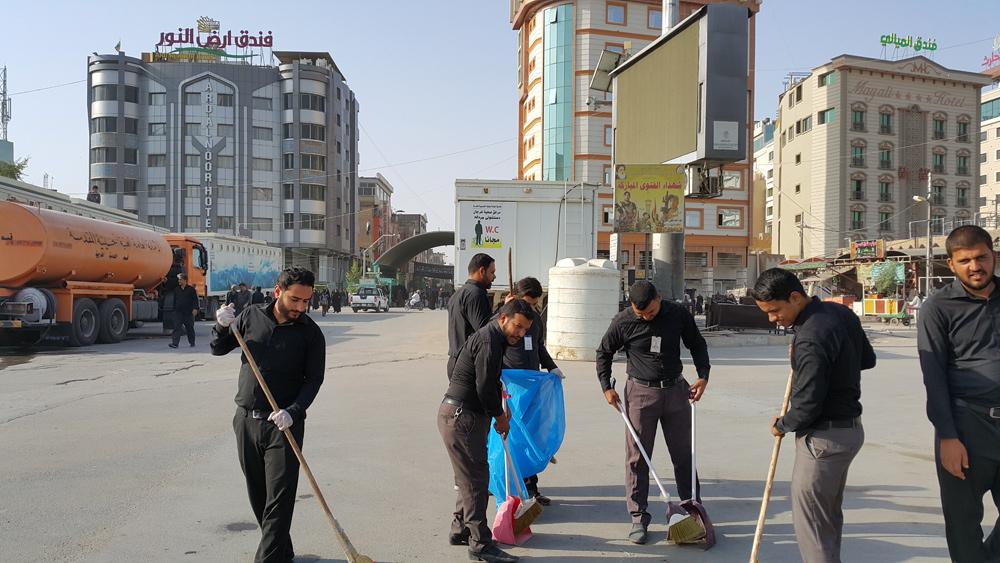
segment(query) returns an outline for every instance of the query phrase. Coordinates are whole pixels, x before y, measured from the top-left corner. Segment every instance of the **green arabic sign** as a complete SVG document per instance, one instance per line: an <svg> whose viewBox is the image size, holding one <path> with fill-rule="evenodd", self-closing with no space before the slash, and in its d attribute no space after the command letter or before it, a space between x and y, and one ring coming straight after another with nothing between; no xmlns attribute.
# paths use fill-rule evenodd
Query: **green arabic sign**
<svg viewBox="0 0 1000 563"><path fill-rule="evenodd" d="M897 48L911 48L918 52L922 50L927 51L934 51L939 48L935 40L929 39L925 41L919 35L914 42L913 36L901 36L894 33L887 35L881 35L880 42L883 47L890 46Z"/></svg>

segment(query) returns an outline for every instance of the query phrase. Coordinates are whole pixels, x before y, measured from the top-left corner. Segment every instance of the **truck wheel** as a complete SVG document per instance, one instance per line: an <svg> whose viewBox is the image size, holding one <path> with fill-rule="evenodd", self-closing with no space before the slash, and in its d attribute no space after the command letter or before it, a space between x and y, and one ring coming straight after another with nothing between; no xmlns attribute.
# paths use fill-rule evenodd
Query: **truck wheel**
<svg viewBox="0 0 1000 563"><path fill-rule="evenodd" d="M84 346L88 346L94 344L98 337L100 324L98 308L92 299L88 298L80 298L75 301L73 307L72 325L70 332L70 345L75 347Z"/></svg>
<svg viewBox="0 0 1000 563"><path fill-rule="evenodd" d="M353 308L352 306L352 310L354 313L358 313L359 309L357 308Z"/></svg>
<svg viewBox="0 0 1000 563"><path fill-rule="evenodd" d="M129 326L127 310L123 301L117 298L110 298L103 301L99 307L99 312L100 324L98 338L99 343L117 343L122 341L125 337Z"/></svg>

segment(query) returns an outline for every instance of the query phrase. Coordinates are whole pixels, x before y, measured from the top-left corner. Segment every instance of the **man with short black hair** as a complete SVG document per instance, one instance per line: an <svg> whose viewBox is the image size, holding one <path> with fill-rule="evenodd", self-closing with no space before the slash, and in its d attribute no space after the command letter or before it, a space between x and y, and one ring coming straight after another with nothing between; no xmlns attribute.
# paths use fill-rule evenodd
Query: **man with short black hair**
<svg viewBox="0 0 1000 563"><path fill-rule="evenodd" d="M1000 521L984 543L982 524L984 494L989 491L998 507L1000 495L1000 368L1000 343L997 320L1000 316L1000 287L995 276L996 261L991 234L977 226L968 225L955 228L946 239L948 265L957 279L930 296L921 306L918 323L918 350L927 396L927 414L935 430L935 455L948 548L952 561L964 562L1000 561Z"/></svg>
<svg viewBox="0 0 1000 563"><path fill-rule="evenodd" d="M843 523L842 503L849 467L865 441L861 421L861 371L875 366L876 356L858 318L851 310L837 303L822 302L818 297L809 298L797 277L788 270L773 268L763 272L750 293L759 308L768 315L769 320L783 327L796 327L790 356L794 377L789 410L784 416L772 418L770 430L773 436L782 436L788 432L796 432L796 451L791 486L794 531L802 559L807 562L839 562Z"/></svg>
<svg viewBox="0 0 1000 563"><path fill-rule="evenodd" d="M690 401L699 401L706 390L710 369L707 345L690 313L681 305L662 300L653 284L647 281L638 281L629 290L630 307L615 315L597 350L597 373L606 401L617 410L620 399L611 381L613 357L622 348L627 354L627 380L624 391L624 407L645 451L652 456L658 423L662 428L672 463L680 498L700 500L700 487L691 481L691 438ZM628 536L633 543L642 544L648 540L647 528L652 518L648 512L649 468L628 432L626 430L626 500L633 524ZM690 387L682 375L683 366L680 357L681 341L690 350L699 379Z"/></svg>
<svg viewBox="0 0 1000 563"><path fill-rule="evenodd" d="M186 332L190 347L195 347L195 335L194 320L199 311L198 296L193 286L188 285L185 273L176 274L177 285L173 289L173 311L174 317L170 348L178 348L181 335Z"/></svg>
<svg viewBox="0 0 1000 563"><path fill-rule="evenodd" d="M487 443L491 418L495 419L494 429L505 437L509 429L509 414L504 412L502 405L501 371L506 348L518 344L530 328L534 317L531 306L522 300L512 300L504 305L498 318L472 334L461 349L452 373L449 386L438 412L437 424L454 470L454 481L458 493L449 539L450 545L468 545L470 560L505 563L519 560L500 550L493 541L486 514L488 502L489 465L487 453Z"/></svg>
<svg viewBox="0 0 1000 563"><path fill-rule="evenodd" d="M87 201L97 204L101 204L102 198L97 185L93 185L90 189L90 191L87 196Z"/></svg>
<svg viewBox="0 0 1000 563"><path fill-rule="evenodd" d="M448 303L448 317L449 357L446 371L450 380L457 357L467 338L488 323L492 315L489 297L487 293L496 277L496 264L492 257L484 253L477 253L472 258L468 266L469 278L462 287L457 290Z"/></svg>
<svg viewBox="0 0 1000 563"><path fill-rule="evenodd" d="M238 407L233 422L239 456L252 508L263 533L254 562L292 562L294 554L290 533L300 464L283 432L288 429L301 447L307 410L315 398L324 379L326 351L324 334L314 321L305 313L313 292L314 274L298 266L281 271L274 289L274 301L265 305L251 305L237 317L234 304L225 305L217 311L211 346L212 355L224 355L240 346L230 328L234 323L241 333L280 409L277 413L272 410L244 356L242 360L235 401Z"/></svg>

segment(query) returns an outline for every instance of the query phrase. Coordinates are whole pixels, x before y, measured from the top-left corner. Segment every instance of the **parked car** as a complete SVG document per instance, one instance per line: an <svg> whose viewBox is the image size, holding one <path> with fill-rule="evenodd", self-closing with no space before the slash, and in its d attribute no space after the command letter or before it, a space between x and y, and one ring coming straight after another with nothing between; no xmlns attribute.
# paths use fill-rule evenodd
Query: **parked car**
<svg viewBox="0 0 1000 563"><path fill-rule="evenodd" d="M350 306L355 313L361 310L373 310L376 312L384 311L388 313L389 307L388 299L381 288L369 287L361 287L355 293L350 296Z"/></svg>

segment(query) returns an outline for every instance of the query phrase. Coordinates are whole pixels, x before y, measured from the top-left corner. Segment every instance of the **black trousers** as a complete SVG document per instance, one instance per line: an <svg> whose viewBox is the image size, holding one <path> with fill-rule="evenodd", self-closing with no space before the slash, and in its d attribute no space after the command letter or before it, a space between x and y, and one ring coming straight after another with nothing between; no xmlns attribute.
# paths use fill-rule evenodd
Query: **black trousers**
<svg viewBox="0 0 1000 563"><path fill-rule="evenodd" d="M951 559L959 563L1000 562L1000 519L995 523L992 533L983 541L982 519L984 515L983 498L988 490L996 506L1000 507L1000 450L997 446L1000 435L1000 422L956 406L953 413L960 438L968 451L969 468L965 470L965 481L954 477L941 466L939 442L935 436L935 459L941 496L947 542Z"/></svg>
<svg viewBox="0 0 1000 563"><path fill-rule="evenodd" d="M493 543L491 531L486 513L489 499L489 463L487 457L487 443L491 420L490 416L465 410L460 411L453 405L442 403L437 413L437 425L454 471L454 483L458 488L455 508L450 530L452 534L463 534L468 530L470 552L478 553Z"/></svg>
<svg viewBox="0 0 1000 563"><path fill-rule="evenodd" d="M172 343L176 346L180 341L181 335L186 331L189 344L195 345L194 318L190 311L174 311L174 326L172 334Z"/></svg>
<svg viewBox="0 0 1000 563"><path fill-rule="evenodd" d="M251 507L263 533L254 561L258 563L285 563L291 561L294 554L290 533L299 472L299 463L286 438L273 422L248 416L246 410L238 408L233 423L237 441L237 451L245 478ZM301 448L304 431L304 421L298 421L289 429Z"/></svg>

